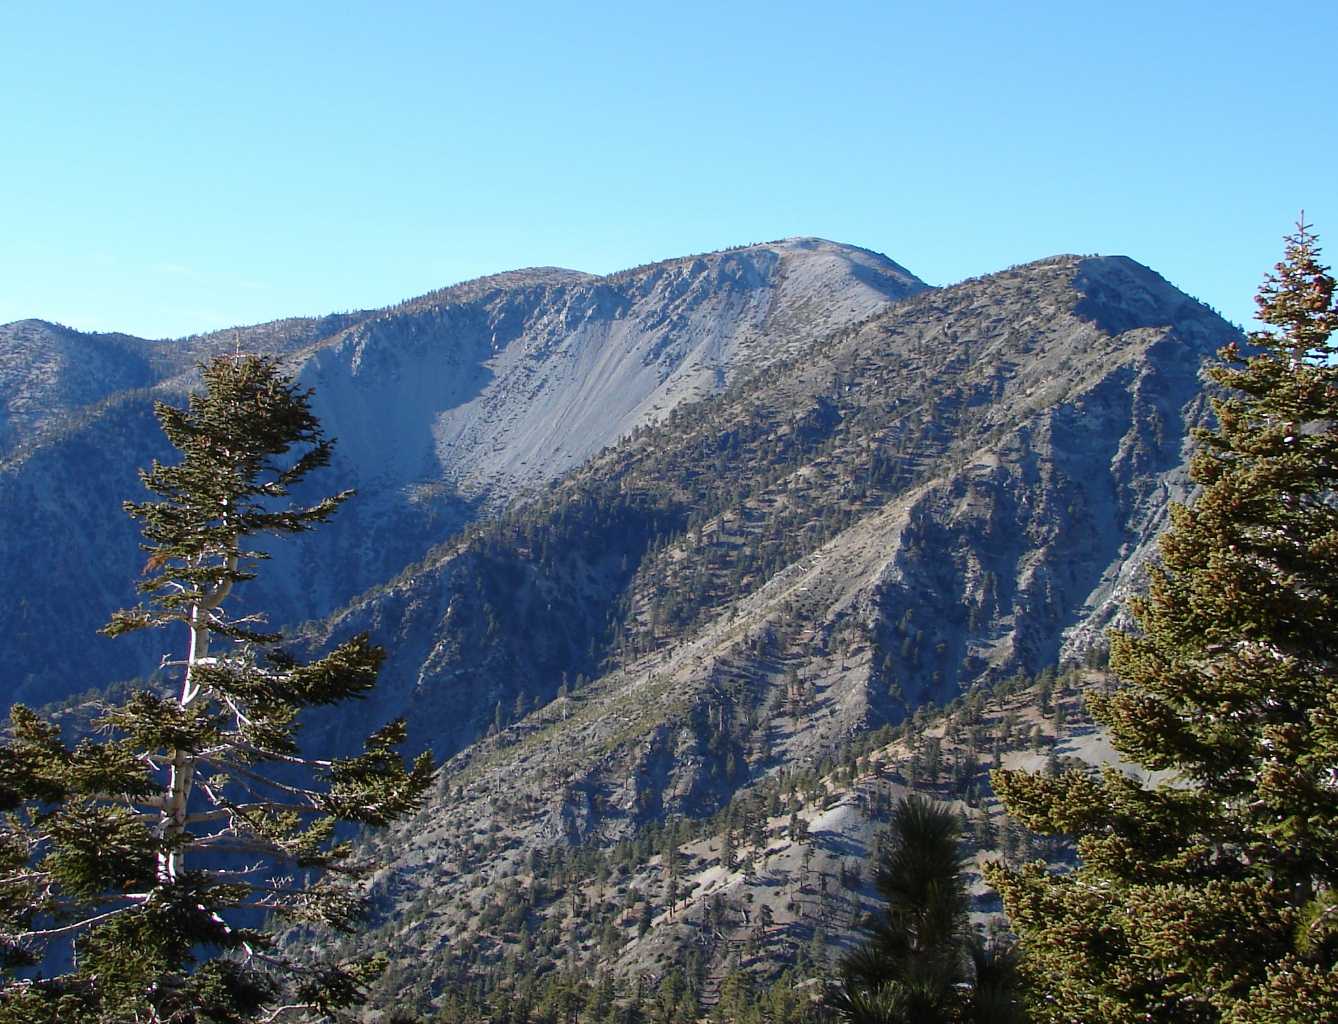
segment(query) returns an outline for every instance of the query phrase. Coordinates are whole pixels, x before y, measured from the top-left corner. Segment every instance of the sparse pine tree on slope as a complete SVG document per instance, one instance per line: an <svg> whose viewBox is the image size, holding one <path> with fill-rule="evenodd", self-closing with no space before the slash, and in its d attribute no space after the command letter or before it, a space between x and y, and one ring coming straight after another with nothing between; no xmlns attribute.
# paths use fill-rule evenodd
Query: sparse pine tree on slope
<svg viewBox="0 0 1338 1024"><path fill-rule="evenodd" d="M1009 953L987 949L970 927L958 819L950 808L916 794L900 799L893 813L884 847L875 868L875 885L888 906L874 923L865 942L842 959L839 980L825 1000L841 1020L856 1024L1012 1024L1019 1019Z"/></svg>
<svg viewBox="0 0 1338 1024"><path fill-rule="evenodd" d="M1332 336L1338 324L1334 279L1321 264L1315 236L1301 223L1258 297L1260 319L1272 329L1252 335L1252 355L1228 346L1212 376L1229 395L1214 402L1218 427L1201 433L1190 473L1203 490L1191 508L1176 507L1146 596L1133 603L1140 634L1112 636L1112 666L1127 685L1112 696L1090 702L1120 751L1146 768L1170 773L1167 783L1147 786L1111 769L1097 779L1076 771L1052 780L1009 771L996 773L996 785L1008 809L1032 828L1075 835L1083 865L1070 875L1050 876L1039 866L991 873L1021 939L1039 1021L1309 1022L1338 1019L1338 515L1338 380Z"/></svg>
<svg viewBox="0 0 1338 1024"><path fill-rule="evenodd" d="M125 506L142 523L148 560L139 587L147 602L115 615L106 633L183 624L190 643L185 657L164 666L180 680L173 693L137 692L122 704L100 708L95 732L71 749L54 727L19 705L12 710L10 735L0 752L0 950L6 972L0 992L0 1022L91 1021L227 1022L249 1020L285 1005L281 1019L318 1018L356 1002L374 964L293 963L258 925L264 915L349 929L360 909L349 847L333 840L337 822L384 825L416 808L434 772L426 755L407 768L395 750L404 726L395 722L370 736L361 755L333 760L304 757L295 739L302 709L345 701L372 688L384 653L359 636L316 661L303 665L280 651L255 617L233 616L224 602L265 556L251 547L258 535L299 533L324 521L350 493L341 493L305 507L290 503L291 486L329 461L330 447L302 394L270 359L238 355L203 366L204 387L181 409L159 404L157 418L182 457L176 465L154 465L140 475L155 499Z"/></svg>

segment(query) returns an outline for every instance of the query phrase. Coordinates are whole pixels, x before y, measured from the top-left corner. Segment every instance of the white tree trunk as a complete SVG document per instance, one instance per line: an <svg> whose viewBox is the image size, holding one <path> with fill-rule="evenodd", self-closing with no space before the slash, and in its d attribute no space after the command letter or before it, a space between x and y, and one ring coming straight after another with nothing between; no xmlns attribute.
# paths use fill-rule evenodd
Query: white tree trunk
<svg viewBox="0 0 1338 1024"><path fill-rule="evenodd" d="M179 698L179 707L186 710L199 698L201 690L195 679L195 667L207 657L210 643L209 626L210 614L227 597L232 585L230 575L237 566L237 556L233 553L228 556L226 564L229 575L201 600L191 606L189 619L190 641L188 657ZM160 828L161 835L170 847L186 828L189 803L194 780L195 756L189 751L173 750ZM170 848L159 853L157 874L159 883L169 884L175 882L184 869L184 849Z"/></svg>

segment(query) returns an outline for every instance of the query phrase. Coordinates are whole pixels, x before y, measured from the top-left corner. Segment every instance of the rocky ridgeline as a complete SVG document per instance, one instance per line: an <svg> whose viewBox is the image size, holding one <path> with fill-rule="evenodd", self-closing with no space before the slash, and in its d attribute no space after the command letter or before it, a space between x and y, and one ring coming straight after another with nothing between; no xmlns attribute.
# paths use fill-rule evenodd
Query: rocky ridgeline
<svg viewBox="0 0 1338 1024"><path fill-rule="evenodd" d="M799 358L779 361L716 399L689 406L589 462L549 490L444 546L389 584L366 593L311 633L318 643L366 629L392 652L378 701L381 716L408 715L414 740L448 757L501 721L613 672L668 682L676 694L717 685L706 667L723 658L757 664L733 703L770 712L781 675L789 689L812 689L806 679L833 672L842 698L830 708L837 732L899 718L923 703L947 701L969 685L1083 654L1101 634L1149 553L1170 499L1184 493L1182 457L1189 430L1204 414L1198 368L1232 328L1127 260L1045 262L917 297L820 340ZM1114 333L1092 314L1084 283L1127 276L1165 300L1161 308L1135 309Z"/></svg>

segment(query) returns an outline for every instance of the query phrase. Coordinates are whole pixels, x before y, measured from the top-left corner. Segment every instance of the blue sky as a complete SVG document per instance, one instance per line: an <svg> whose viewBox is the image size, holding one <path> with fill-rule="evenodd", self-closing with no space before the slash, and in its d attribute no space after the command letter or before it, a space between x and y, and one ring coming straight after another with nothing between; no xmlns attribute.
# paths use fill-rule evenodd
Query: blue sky
<svg viewBox="0 0 1338 1024"><path fill-rule="evenodd" d="M968 3L252 4L225 4L8 4L0 14L0 323L33 315L83 328L165 336L289 316L382 305L455 281L525 265L559 265L597 272L748 242L808 233L880 250L935 285L1060 252L1127 253L1239 322L1252 315L1252 295L1302 206L1338 262L1336 3L1295 2L1268 18L1257 2Z"/></svg>

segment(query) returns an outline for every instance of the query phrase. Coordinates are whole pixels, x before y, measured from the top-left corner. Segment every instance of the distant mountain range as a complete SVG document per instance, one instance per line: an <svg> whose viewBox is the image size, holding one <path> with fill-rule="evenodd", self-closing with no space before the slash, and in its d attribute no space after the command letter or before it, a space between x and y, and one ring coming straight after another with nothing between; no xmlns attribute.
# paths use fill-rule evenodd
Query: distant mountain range
<svg viewBox="0 0 1338 1024"><path fill-rule="evenodd" d="M1015 724L1063 730L1020 697L985 698L991 687L1093 654L1139 581L1172 501L1188 496L1184 464L1192 428L1208 415L1200 370L1236 329L1132 259L1059 256L936 290L881 255L816 239L791 239L656 264L601 278L558 269L518 271L438 291L389 309L267 325L170 342L80 333L33 320L0 328L0 545L0 637L12 698L39 703L151 671L175 638L107 641L92 635L113 608L131 603L140 554L119 502L138 493L135 467L166 456L150 403L184 396L197 359L238 344L288 359L339 447L323 487L360 489L331 525L276 551L239 600L297 629L292 643L317 647L364 629L391 652L379 686L352 724L330 716L310 723L309 734L342 749L372 724L406 714L412 743L451 760L433 805L381 845L379 944L395 957L400 979L429 1001L452 979L499 976L500 965L565 949L574 962L627 975L663 970L683 944L701 939L669 910L662 846L668 822L696 822L695 886L734 901L726 940L700 943L703 969L718 983L742 936L758 930L720 848L722 830L747 835L782 889L810 870L783 819L790 809L829 838L824 871L864 858L880 804L846 775L841 792L861 805L859 823L827 815L822 779L861 751L920 758L929 732L904 731L893 754L878 730L912 721L925 730L927 709L974 695L936 735L958 757L960 794L983 792L980 722L1026 745ZM763 927L752 969L766 974L817 933L816 919L786 910L782 933ZM535 892L555 856L585 892L595 877L611 909L584 915ZM524 908L504 921L479 914L499 890ZM854 920L819 912L823 934L847 931ZM594 851L581 869L550 850ZM609 883L614 849L628 868Z"/></svg>

